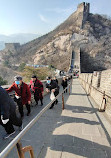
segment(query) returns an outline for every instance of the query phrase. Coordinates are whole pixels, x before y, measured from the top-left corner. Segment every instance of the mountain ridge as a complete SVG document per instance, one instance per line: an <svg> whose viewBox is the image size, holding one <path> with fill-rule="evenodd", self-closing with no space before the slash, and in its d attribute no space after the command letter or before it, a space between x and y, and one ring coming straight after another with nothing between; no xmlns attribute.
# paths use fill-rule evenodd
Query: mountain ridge
<svg viewBox="0 0 111 158"><path fill-rule="evenodd" d="M80 49L81 65L81 72L87 72L100 71L111 68L111 20L108 19L98 14L94 14L90 13L90 4L88 3L82 3L80 4L79 4L76 11L70 15L68 19L67 19L61 24L52 31L40 37L20 46L20 47L16 49L12 52L13 56L11 56L7 49L4 49L1 53L1 64L4 60L8 59L10 63L15 64L19 64L23 62L31 64L35 64L52 65L61 70L63 70L67 71L70 66L71 54L74 49L76 54L76 48Z"/></svg>
<svg viewBox="0 0 111 158"><path fill-rule="evenodd" d="M41 34L37 34L27 33L15 33L17 34L6 35L0 34L0 50L1 50L5 48L5 43L18 43L22 44L27 43L27 42L39 37L40 35L41 37Z"/></svg>

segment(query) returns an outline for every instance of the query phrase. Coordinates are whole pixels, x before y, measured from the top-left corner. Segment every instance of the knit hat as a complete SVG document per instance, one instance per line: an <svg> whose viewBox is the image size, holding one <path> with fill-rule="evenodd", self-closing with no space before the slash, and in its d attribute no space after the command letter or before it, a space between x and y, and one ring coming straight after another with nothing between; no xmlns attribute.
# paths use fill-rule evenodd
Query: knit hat
<svg viewBox="0 0 111 158"><path fill-rule="evenodd" d="M50 80L52 78L49 76L45 79Z"/></svg>
<svg viewBox="0 0 111 158"><path fill-rule="evenodd" d="M36 75L32 75L31 79L32 78L37 78L37 76Z"/></svg>

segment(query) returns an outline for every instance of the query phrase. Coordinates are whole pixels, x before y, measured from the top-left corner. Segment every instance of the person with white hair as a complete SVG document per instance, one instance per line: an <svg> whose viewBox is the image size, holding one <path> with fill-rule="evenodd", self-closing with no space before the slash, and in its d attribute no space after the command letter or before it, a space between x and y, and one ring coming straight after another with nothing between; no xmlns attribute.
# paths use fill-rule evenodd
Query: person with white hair
<svg viewBox="0 0 111 158"><path fill-rule="evenodd" d="M28 85L22 81L22 77L20 76L15 76L14 79L14 81L12 85L7 89L6 90L8 93L14 91L15 91L15 99L14 97L15 103L16 101L19 109L19 112L22 118L24 117L23 106L25 103L27 110L27 116L29 116L31 111L30 107L31 101L31 94L30 89Z"/></svg>

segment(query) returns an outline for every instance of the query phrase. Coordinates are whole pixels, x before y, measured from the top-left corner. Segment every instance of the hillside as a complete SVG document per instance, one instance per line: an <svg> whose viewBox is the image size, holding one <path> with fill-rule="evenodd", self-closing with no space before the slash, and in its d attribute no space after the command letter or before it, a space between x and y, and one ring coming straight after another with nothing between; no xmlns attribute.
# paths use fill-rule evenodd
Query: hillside
<svg viewBox="0 0 111 158"><path fill-rule="evenodd" d="M65 21L54 30L49 33L27 43L10 52L9 49L4 49L1 53L0 59L2 64L4 60L10 60L8 61L12 64L18 64L23 62L27 63L36 64L44 64L49 65L51 64L57 68L63 70L67 70L69 69L71 54L72 50L76 47L76 48L80 48L81 64L81 71L84 72L91 72L95 70L102 70L111 68L111 20L108 19L100 15L95 14L97 15L92 14L89 12L90 8L90 4L85 3L81 3L78 7L76 11Z"/></svg>
<svg viewBox="0 0 111 158"><path fill-rule="evenodd" d="M42 35L37 34L33 34L29 33L31 34L27 33L17 33L19 34L6 35L8 36L0 34L0 50L4 49L5 47L5 43L12 43L16 42L22 44L26 43L32 40L37 38L38 37Z"/></svg>

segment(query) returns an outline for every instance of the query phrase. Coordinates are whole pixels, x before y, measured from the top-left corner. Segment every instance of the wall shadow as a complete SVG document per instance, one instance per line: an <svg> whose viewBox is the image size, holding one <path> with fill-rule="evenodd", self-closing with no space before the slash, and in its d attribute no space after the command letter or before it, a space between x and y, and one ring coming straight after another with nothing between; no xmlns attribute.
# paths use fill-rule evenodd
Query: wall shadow
<svg viewBox="0 0 111 158"><path fill-rule="evenodd" d="M103 158L111 156L110 153L111 155L111 147L110 147L93 142L90 140L83 139L75 136L67 135L53 135L54 139L55 140L53 145L51 146L51 150L57 151L61 151L61 148L57 147L59 148L55 147L58 145L58 146L62 146L62 152L65 152L74 154L75 158L76 158L76 155L81 156L83 156L89 158Z"/></svg>
<svg viewBox="0 0 111 158"><path fill-rule="evenodd" d="M73 113L90 113L88 114L96 113L98 110L98 108L85 107L81 106L77 106L65 105L67 106L66 109L68 110L72 110Z"/></svg>
<svg viewBox="0 0 111 158"><path fill-rule="evenodd" d="M61 126L65 124L72 123L82 123L92 125L99 125L100 123L96 121L93 121L86 119L81 118L73 117L62 116L60 120L59 119L60 123L58 124L57 124L56 128Z"/></svg>
<svg viewBox="0 0 111 158"><path fill-rule="evenodd" d="M76 95L87 96L87 94L77 93L71 93L71 95Z"/></svg>

